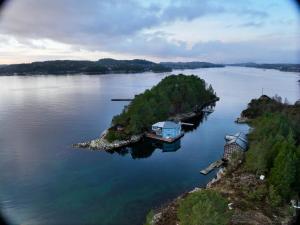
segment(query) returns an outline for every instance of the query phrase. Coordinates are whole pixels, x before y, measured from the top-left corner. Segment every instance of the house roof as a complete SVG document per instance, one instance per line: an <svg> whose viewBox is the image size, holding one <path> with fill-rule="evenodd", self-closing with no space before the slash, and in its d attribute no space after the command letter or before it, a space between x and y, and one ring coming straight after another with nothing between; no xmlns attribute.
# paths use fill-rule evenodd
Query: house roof
<svg viewBox="0 0 300 225"><path fill-rule="evenodd" d="M165 129L169 129L178 128L180 125L177 123L170 121L161 121L163 122L158 122L152 125L152 126L157 127L163 128Z"/></svg>
<svg viewBox="0 0 300 225"><path fill-rule="evenodd" d="M235 144L239 145L243 150L246 150L248 145L248 143L247 138L245 134L241 132L238 133L232 136L235 138L233 138L226 143L226 145Z"/></svg>

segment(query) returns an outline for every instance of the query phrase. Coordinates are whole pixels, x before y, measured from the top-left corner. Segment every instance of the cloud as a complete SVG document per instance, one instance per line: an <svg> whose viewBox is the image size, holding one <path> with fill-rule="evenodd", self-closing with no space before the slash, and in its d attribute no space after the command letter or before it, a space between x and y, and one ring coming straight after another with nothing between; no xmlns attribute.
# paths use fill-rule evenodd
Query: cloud
<svg viewBox="0 0 300 225"><path fill-rule="evenodd" d="M3 32L10 33L19 36L24 36L34 38L49 38L66 42L70 39L84 38L88 35L92 35L101 38L111 37L114 35L125 37L124 36L132 35L144 29L154 27L164 23L171 23L177 20L192 20L207 15L224 13L228 12L246 16L266 16L265 12L260 11L247 8L236 8L230 4L229 0L227 5L215 4L219 1L197 0L177 0L165 5L159 4L154 2L145 6L139 1L129 0L125 1L115 0L103 1L87 0L83 1L71 0L28 0L18 1L10 1L3 15L1 26Z"/></svg>
<svg viewBox="0 0 300 225"><path fill-rule="evenodd" d="M82 1L74 0L12 0L6 5L6 9L2 14L2 19L0 23L0 35L9 35L22 45L26 45L28 49L38 49L47 51L52 43L43 40L49 40L59 45L67 45L68 57L70 49L74 51L107 52L115 54L123 54L136 56L158 58L162 60L165 58L206 59L213 61L226 61L252 58L256 55L258 59L264 57L275 58L281 54L290 54L284 49L271 50L275 46L269 46L267 52L262 52L263 46L256 40L241 41L235 40L223 42L221 37L211 37L210 41L197 41L191 46L188 41L171 39L176 33L171 35L164 32L145 32L159 27L173 24L179 21L188 23L200 19L212 18L223 22L228 17L238 19L238 21L227 21L230 25L219 28L229 33L234 27L257 28L264 25L270 14L264 11L251 0L238 1L234 0L177 0L163 1L151 0L144 2L136 0L100 0L86 0ZM201 29L200 26L193 29Z"/></svg>
<svg viewBox="0 0 300 225"><path fill-rule="evenodd" d="M241 27L255 27L256 28L261 27L265 24L262 22L245 22L247 23L243 23L238 26Z"/></svg>

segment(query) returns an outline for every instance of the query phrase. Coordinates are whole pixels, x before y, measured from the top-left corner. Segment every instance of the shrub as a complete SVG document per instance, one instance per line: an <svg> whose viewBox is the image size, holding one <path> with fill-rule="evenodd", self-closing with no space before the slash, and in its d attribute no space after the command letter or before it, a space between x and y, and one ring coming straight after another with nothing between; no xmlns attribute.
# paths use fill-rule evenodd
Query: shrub
<svg viewBox="0 0 300 225"><path fill-rule="evenodd" d="M179 203L178 216L181 225L224 225L229 223L231 217L231 213L228 208L228 201L224 198L217 192L212 190L202 190L204 191L195 192L190 194L184 199Z"/></svg>

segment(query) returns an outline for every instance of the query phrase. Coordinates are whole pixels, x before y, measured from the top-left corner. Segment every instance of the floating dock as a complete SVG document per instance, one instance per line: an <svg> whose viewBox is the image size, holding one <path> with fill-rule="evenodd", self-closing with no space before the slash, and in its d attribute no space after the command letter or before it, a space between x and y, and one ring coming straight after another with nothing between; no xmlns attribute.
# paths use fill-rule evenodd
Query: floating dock
<svg viewBox="0 0 300 225"><path fill-rule="evenodd" d="M206 168L200 171L200 173L204 174L205 175L206 175L216 168L220 167L224 162L222 161L224 160L218 160L212 163Z"/></svg>
<svg viewBox="0 0 300 225"><path fill-rule="evenodd" d="M184 135L183 131L181 134L174 138L164 138L153 133L147 132L146 131L145 135L148 139L149 138L165 142L171 143L177 140L183 136L184 136Z"/></svg>

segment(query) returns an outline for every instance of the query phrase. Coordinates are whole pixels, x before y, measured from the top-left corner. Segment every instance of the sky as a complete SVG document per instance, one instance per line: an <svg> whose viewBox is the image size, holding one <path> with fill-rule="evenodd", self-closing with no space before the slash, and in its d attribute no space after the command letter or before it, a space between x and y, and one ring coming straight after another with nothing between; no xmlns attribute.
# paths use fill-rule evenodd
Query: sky
<svg viewBox="0 0 300 225"><path fill-rule="evenodd" d="M64 59L87 60L97 60L101 58L132 59L136 58L145 59L157 62L166 61L207 61L217 63L237 63L246 62L269 63L300 63L300 10L292 0L194 0L86 0L82 1L74 0L9 0L0 12L0 64L23 63L38 61Z"/></svg>

